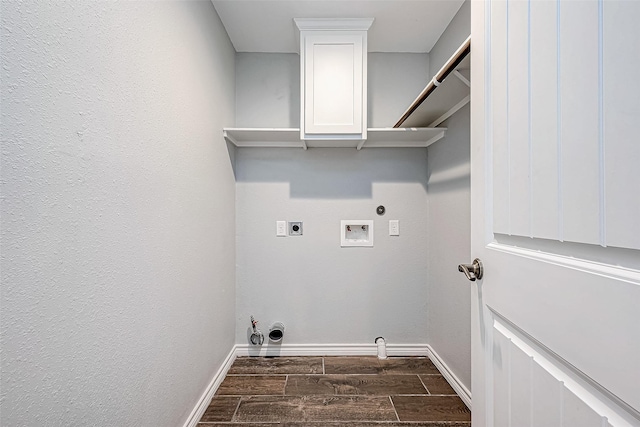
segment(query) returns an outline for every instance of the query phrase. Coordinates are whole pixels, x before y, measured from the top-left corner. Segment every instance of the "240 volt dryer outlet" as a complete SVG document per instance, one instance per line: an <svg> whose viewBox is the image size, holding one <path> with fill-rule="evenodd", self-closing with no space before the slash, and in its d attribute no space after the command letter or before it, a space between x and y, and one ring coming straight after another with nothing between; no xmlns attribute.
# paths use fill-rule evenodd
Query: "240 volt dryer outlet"
<svg viewBox="0 0 640 427"><path fill-rule="evenodd" d="M292 221L288 222L288 231L290 236L301 236L303 233L303 223L300 221Z"/></svg>

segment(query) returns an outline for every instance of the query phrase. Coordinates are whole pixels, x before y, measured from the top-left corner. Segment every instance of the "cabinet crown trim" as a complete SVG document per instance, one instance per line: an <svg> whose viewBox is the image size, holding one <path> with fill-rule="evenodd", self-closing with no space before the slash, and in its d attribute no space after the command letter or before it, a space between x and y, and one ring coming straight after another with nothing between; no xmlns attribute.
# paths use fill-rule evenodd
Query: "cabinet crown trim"
<svg viewBox="0 0 640 427"><path fill-rule="evenodd" d="M294 18L294 22L300 31L321 31L325 30L329 31L338 30L367 31L371 26L375 18Z"/></svg>

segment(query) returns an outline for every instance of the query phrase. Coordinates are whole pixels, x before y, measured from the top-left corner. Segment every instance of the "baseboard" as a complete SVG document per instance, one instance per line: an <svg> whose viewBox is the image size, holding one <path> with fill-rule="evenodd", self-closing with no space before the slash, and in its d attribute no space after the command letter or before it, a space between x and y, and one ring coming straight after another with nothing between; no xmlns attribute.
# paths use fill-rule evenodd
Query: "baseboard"
<svg viewBox="0 0 640 427"><path fill-rule="evenodd" d="M471 409L472 400L470 391L449 368L430 345L426 345L427 355L456 392L460 397L468 408Z"/></svg>
<svg viewBox="0 0 640 427"><path fill-rule="evenodd" d="M199 421L206 410L211 400L231 367L237 356L236 353L236 345L231 350L218 370L214 375L206 389L189 416L183 427L196 427Z"/></svg>
<svg viewBox="0 0 640 427"><path fill-rule="evenodd" d="M272 345L254 346L246 344L242 344L236 345L236 352L237 356L344 356L373 356L377 354L377 347L375 343L369 344L292 344ZM426 344L387 344L387 354L390 356L428 356Z"/></svg>

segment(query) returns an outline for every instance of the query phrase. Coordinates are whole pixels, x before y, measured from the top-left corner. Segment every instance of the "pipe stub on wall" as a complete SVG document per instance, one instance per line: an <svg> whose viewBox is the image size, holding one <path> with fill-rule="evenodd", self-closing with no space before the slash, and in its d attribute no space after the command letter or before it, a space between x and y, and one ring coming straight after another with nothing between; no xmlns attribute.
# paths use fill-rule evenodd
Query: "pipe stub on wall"
<svg viewBox="0 0 640 427"><path fill-rule="evenodd" d="M264 335L258 331L251 334L250 339L251 344L256 345L262 345L264 341Z"/></svg>
<svg viewBox="0 0 640 427"><path fill-rule="evenodd" d="M387 359L386 346L386 342L384 338L382 337L376 337L375 341L377 348L377 355L379 359Z"/></svg>
<svg viewBox="0 0 640 427"><path fill-rule="evenodd" d="M284 330L285 328L283 323L279 322L274 322L271 327L270 326L269 335L268 333L269 339L273 342L280 342L283 338L284 334Z"/></svg>

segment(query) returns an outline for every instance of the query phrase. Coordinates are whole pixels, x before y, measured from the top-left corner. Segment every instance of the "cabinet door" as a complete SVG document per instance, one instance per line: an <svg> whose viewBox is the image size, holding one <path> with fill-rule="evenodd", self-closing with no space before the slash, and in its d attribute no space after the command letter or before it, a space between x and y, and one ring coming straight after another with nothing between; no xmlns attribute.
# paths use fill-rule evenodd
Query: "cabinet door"
<svg viewBox="0 0 640 427"><path fill-rule="evenodd" d="M366 119L364 115L366 100L366 92L363 88L366 83L365 70L366 62L364 35L356 34L305 35L303 66L303 89L304 93L303 110L303 131L306 136L336 134L360 136L366 131Z"/></svg>

